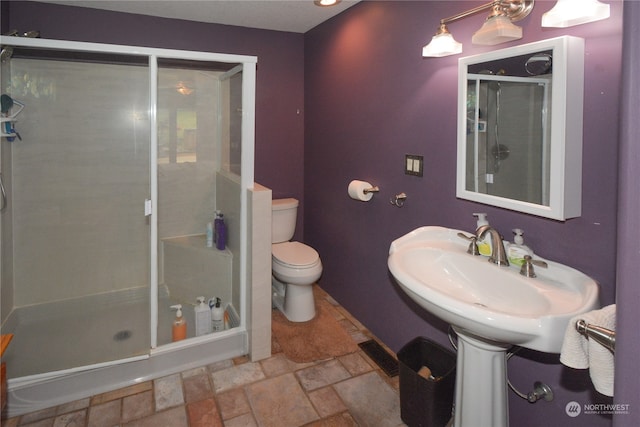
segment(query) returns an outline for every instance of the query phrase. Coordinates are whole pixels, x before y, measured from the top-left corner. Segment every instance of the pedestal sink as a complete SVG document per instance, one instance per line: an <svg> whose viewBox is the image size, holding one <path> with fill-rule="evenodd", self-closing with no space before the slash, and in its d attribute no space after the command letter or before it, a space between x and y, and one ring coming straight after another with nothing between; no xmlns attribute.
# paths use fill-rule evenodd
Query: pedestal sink
<svg viewBox="0 0 640 427"><path fill-rule="evenodd" d="M536 279L520 275L520 267L505 267L489 263L487 257L467 254L468 241L457 235L462 231L434 226L420 227L392 242L388 262L389 269L405 293L424 309L450 324L458 335L456 391L454 427L508 427L508 414L506 368L506 351L513 345L549 353L559 353L566 328L571 318L585 312L598 308L598 287L595 281L577 270L545 259L548 268L536 267ZM474 233L461 232L469 236Z"/></svg>

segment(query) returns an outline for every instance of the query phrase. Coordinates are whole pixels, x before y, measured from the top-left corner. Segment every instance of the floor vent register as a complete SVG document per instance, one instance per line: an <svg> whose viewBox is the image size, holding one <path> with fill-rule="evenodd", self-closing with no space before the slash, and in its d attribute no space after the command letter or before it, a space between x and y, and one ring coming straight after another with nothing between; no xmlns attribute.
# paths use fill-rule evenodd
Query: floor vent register
<svg viewBox="0 0 640 427"><path fill-rule="evenodd" d="M390 378L398 375L399 368L398 367L398 361L386 350L377 342L374 340L370 340L357 344Z"/></svg>

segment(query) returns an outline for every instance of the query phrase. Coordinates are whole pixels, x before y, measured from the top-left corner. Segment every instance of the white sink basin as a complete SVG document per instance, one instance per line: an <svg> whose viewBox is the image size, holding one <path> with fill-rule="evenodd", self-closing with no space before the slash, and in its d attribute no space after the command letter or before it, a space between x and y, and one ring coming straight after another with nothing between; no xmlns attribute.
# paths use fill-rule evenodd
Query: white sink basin
<svg viewBox="0 0 640 427"><path fill-rule="evenodd" d="M419 228L392 242L388 262L389 269L404 291L417 303L425 309L465 333L497 343L511 344L535 350L552 353L559 353L568 323L572 317L598 307L598 284L592 279L573 268L544 259L549 268L535 267L537 278L528 278L519 274L520 266L501 267L488 262L488 257L471 255L466 252L469 242L456 235L461 231L441 227L429 226ZM473 233L463 232L469 236Z"/></svg>

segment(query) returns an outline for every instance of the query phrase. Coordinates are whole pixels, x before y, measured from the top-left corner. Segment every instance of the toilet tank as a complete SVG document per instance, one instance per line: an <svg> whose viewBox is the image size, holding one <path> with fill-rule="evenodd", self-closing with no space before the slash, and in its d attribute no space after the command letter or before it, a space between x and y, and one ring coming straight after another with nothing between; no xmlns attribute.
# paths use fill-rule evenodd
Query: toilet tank
<svg viewBox="0 0 640 427"><path fill-rule="evenodd" d="M297 214L297 210L299 203L297 199L291 198L284 199L272 199L272 243L279 243L288 241L292 239L295 232Z"/></svg>

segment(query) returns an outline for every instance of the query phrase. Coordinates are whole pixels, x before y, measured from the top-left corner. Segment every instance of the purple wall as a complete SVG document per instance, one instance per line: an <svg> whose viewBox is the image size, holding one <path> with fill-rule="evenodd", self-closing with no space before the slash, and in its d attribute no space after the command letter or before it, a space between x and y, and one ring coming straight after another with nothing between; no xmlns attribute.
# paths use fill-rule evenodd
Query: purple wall
<svg viewBox="0 0 640 427"><path fill-rule="evenodd" d="M415 227L432 223L471 231L475 224L471 212L486 211L492 224L505 233L516 226L524 229L527 243L540 255L573 266L596 278L602 285L602 305L614 303L616 271L617 153L622 37L622 2L613 0L611 20L565 29L540 29L540 16L554 3L538 0L532 15L523 20L525 39L496 47L505 47L567 34L586 38L583 216L562 223L455 199L457 57L422 59L420 52L437 28L438 20L479 4L459 1L364 2L303 35L164 19L28 2L2 2L2 28L41 29L42 37L255 55L258 59L256 151L256 180L274 189L274 197L294 196L304 201L305 240L319 250L324 265L323 286L396 352L413 337L423 335L447 345L446 326L411 303L394 284L385 265L390 242ZM592 414L572 419L566 416L563 408L571 399L581 403L605 401L592 389L588 374L559 366L557 357L525 351L509 361L511 382L526 392L537 379L552 386L556 400L532 405L511 395L511 425L525 426L610 426L610 419ZM638 398L638 382L633 375L637 353L638 293L637 270L619 290L618 302L628 342L619 344L617 359L632 375L619 375L616 385L622 404ZM619 248L628 250L626 262L638 269L638 178L631 173L638 163L638 97L626 114L627 122L636 126L634 135L626 135L626 159L621 157L621 187L632 193L620 226L628 237ZM469 40L484 18L480 15L453 24L449 27L469 55L495 49L472 46ZM382 188L370 203L357 203L346 196L347 183L354 178L368 180ZM405 154L425 155L425 178L405 176L402 169ZM410 195L403 209L389 206L388 197L403 191ZM616 426L640 425L637 404L633 416L617 416ZM637 55L627 61L635 77L640 66ZM636 4L632 22L640 22Z"/></svg>
<svg viewBox="0 0 640 427"><path fill-rule="evenodd" d="M640 116L640 87L638 77L640 73L640 2L626 1L624 9L624 55L623 65L621 126L619 176L618 255L617 265L618 269L616 302L618 319L617 330L616 365L617 375L614 392L618 403L631 405L632 416L618 415L614 417L614 427L634 427L640 425L640 408L638 402L640 394L640 382L637 378L638 360L640 345L638 330L640 299L640 290L638 279L640 275L640 247L637 242L640 228L640 178L637 167L640 163L640 124L638 120Z"/></svg>
<svg viewBox="0 0 640 427"><path fill-rule="evenodd" d="M274 197L295 197L303 201L304 103L303 83L304 79L304 39L302 34L272 31L160 18L91 9L21 1L2 2L2 33L14 28L23 31L34 29L40 30L42 38L129 45L223 53L254 55L258 57L256 107L255 181L273 190ZM301 237L303 226L303 215L299 215L298 231Z"/></svg>
<svg viewBox="0 0 640 427"><path fill-rule="evenodd" d="M455 196L457 71L458 56L423 59L420 50L433 36L441 19L478 5L478 2L416 1L410 2L363 2L305 34L305 240L319 251L325 268L320 284L396 352L414 336L426 336L448 346L445 324L430 316L405 297L388 273L386 262L390 242L418 226L432 224L470 230L476 228L472 212L488 212L490 223L509 237L511 228L524 228L526 242L540 255L580 269L600 282L603 306L614 302L616 269L617 150L622 38L622 2L610 2L612 17L608 20L566 29L541 29L541 15L555 3L538 0L533 13L518 24L524 27L524 39L493 47L474 47L469 41L486 17L481 14L452 24L448 28L464 46L463 56L563 35L573 35L586 39L583 186L583 210L581 218L560 222L459 200ZM556 400L532 405L511 394L512 425L611 425L611 419L597 415L569 418L563 410L568 402L607 402L593 390L586 371L574 371L559 364L558 356L525 351L509 361L510 377L515 386L528 393L534 381L541 380L553 388ZM382 188L368 204L349 199L346 190L351 179L364 179ZM403 174L404 154L424 155L425 162L423 179ZM405 191L409 198L401 210L390 205L389 197Z"/></svg>

